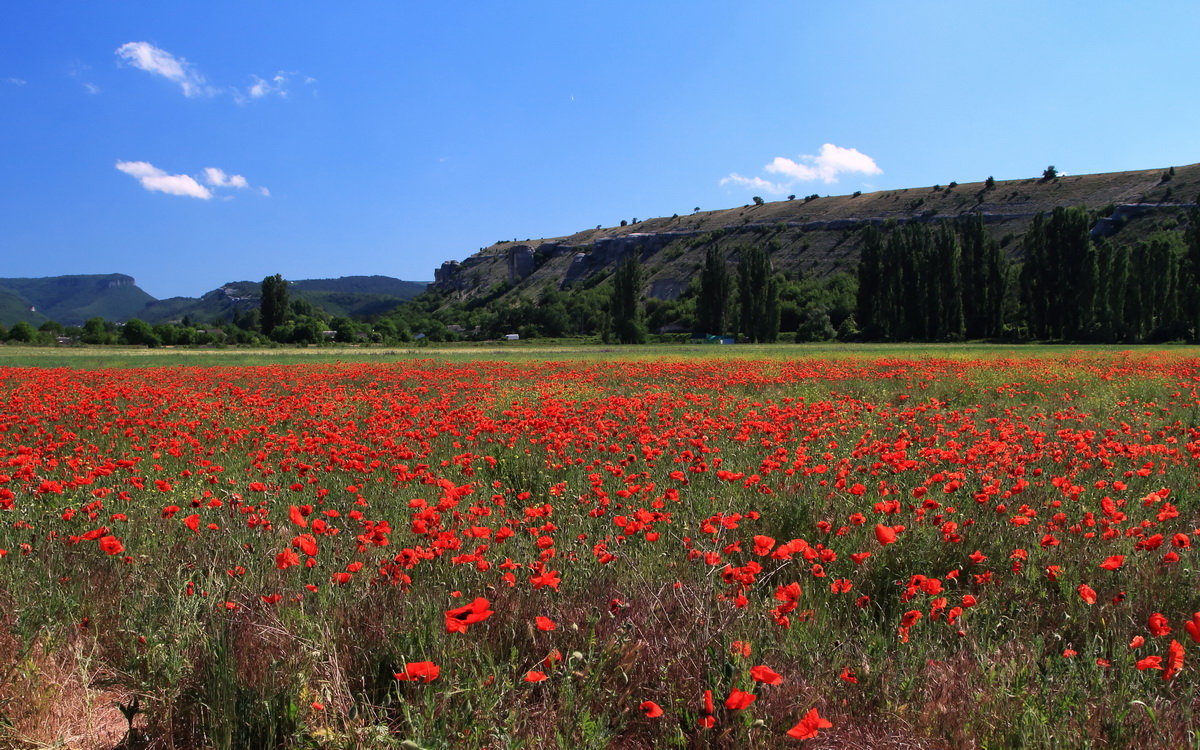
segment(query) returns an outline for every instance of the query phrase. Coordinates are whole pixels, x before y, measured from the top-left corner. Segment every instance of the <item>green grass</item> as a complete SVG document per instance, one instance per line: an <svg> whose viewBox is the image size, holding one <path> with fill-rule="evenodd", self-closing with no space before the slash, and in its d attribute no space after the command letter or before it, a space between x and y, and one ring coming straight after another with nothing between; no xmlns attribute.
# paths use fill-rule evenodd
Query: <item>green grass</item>
<svg viewBox="0 0 1200 750"><path fill-rule="evenodd" d="M1194 349L1126 351L1121 348L936 346L547 347L521 341L520 346L278 350L0 349L0 364L65 369L0 370L0 487L14 490L14 510L0 511L0 745L50 747L114 701L141 697L140 731L181 748L796 747L783 733L813 706L836 725L811 746L1028 747L1184 747L1198 717L1196 651L1183 625L1199 607L1193 547L1171 566L1156 552L1137 552L1128 531L1190 534L1196 526L1195 419ZM277 568L277 557L300 533L289 506L309 505L341 532L318 536L314 567ZM782 561L752 553L756 534L834 549L820 577L801 554ZM951 606L977 595L956 626L932 617L934 594L905 589L914 576L938 577ZM1164 650L1172 638L1186 645L1185 669L1168 682L1133 661ZM497 614L464 633L447 633L443 614L480 595ZM1126 501L1114 539L1083 536L1105 493ZM488 568L450 561L484 542L462 532L472 525L515 529L513 537L486 539ZM787 629L775 622L776 587L795 581L804 589ZM427 686L394 679L406 661L440 664L442 677ZM403 549L412 552L409 584L370 583ZM617 525L654 507L671 516L652 521L657 540ZM105 525L126 550L111 557L80 535ZM1181 514L1161 519L1141 499L1164 486ZM757 702L740 714L719 707L731 688L754 689ZM763 568L742 590L726 581L724 568L754 562ZM563 573L559 589L531 587L534 560ZM761 663L786 676L783 686L752 686L746 672ZM364 541L365 521L391 523L390 546ZM1029 485L1009 498L975 497L995 480L1010 488L1020 477ZM719 726L700 730L704 690L714 691ZM1171 637L1151 637L1145 622L1157 610L1171 618ZM440 540L439 528L462 544L434 558L417 555ZM874 524L906 525L897 544L880 546ZM902 643L897 626L909 609L925 613ZM664 707L665 719L650 721L637 708L647 698ZM1128 557L1120 571L1101 571L1098 563L1117 552ZM762 478L760 485L714 476L719 468ZM365 562L347 585L332 585L331 574ZM36 489L49 478L80 483L60 493ZM1075 592L1086 581L1101 599L1088 607ZM961 542L946 542L944 521L957 519ZM508 557L519 563L511 588L502 577ZM1029 527L1012 523L1024 505L1035 515ZM750 658L732 653L734 640L754 644ZM607 564L596 560L599 542L618 556ZM533 627L537 615L559 623L553 632ZM841 577L854 583L848 595L830 588ZM550 676L538 684L522 679L535 668ZM201 517L198 534L182 522L192 512ZM861 566L847 559L855 550L872 552ZM973 580L985 568L996 575L992 584ZM893 516L876 503L899 502Z"/></svg>
<svg viewBox="0 0 1200 750"><path fill-rule="evenodd" d="M686 360L696 359L709 360L744 359L748 360L926 358L965 360L1003 358L1060 358L1089 353L1113 355L1128 352L1132 355L1159 353L1179 358L1200 356L1199 346L1060 345L932 344L790 344L725 346L682 344L655 344L639 346L604 345L580 341L532 340L517 342L469 342L387 347L324 346L304 348L285 347L261 349L239 348L190 348L74 347L0 346L0 366L87 369L198 366L250 366L290 364L374 363L431 359L450 362L487 361L535 362L539 361Z"/></svg>

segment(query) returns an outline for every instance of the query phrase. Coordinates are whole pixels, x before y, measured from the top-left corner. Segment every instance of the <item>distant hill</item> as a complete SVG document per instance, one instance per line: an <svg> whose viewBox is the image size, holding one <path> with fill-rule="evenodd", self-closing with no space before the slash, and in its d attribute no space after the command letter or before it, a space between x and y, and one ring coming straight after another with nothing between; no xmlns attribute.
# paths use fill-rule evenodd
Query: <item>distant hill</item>
<svg viewBox="0 0 1200 750"><path fill-rule="evenodd" d="M304 299L333 316L370 317L384 314L426 290L429 282L415 282L377 275L373 276L351 276L338 278L289 281L289 296L293 299ZM207 293L198 299L177 297L151 303L137 316L151 323L181 320L185 315L194 321L211 321L218 318L231 319L235 313L257 308L261 300L261 282L235 280Z"/></svg>
<svg viewBox="0 0 1200 750"><path fill-rule="evenodd" d="M251 281L230 282L197 298L177 297L159 300L137 287L133 277L122 274L74 275L40 278L20 278L0 279L0 323L9 326L22 320L37 326L50 319L66 325L80 325L92 316L119 323L134 317L153 323L182 320L185 316L196 322L209 322L219 319L232 319L234 313L256 308L260 305L260 283ZM304 299L333 316L366 317L381 315L424 291L429 282L406 281L385 276L351 276L332 279L301 280L289 283L291 297Z"/></svg>
<svg viewBox="0 0 1200 750"><path fill-rule="evenodd" d="M803 274L823 279L839 272L856 272L863 225L895 222L931 222L977 212L983 217L991 233L1014 259L1023 256L1020 239L1038 212L1050 213L1055 207L1083 206L1101 212L1092 232L1120 245L1131 244L1157 228L1179 225L1200 192L1200 164L1179 167L1115 173L969 182L826 197L809 196L630 222L627 226L588 229L566 237L499 242L462 260L446 261L436 272L432 290L442 292L445 303L490 298L501 292L505 298L536 300L544 288L564 290L593 285L611 273L621 259L637 252L645 269L646 297L671 300L683 292L702 264L707 249L714 245L734 258L739 247L763 246L775 269L795 278Z"/></svg>
<svg viewBox="0 0 1200 750"><path fill-rule="evenodd" d="M153 297L137 287L133 277L122 274L76 275L39 278L12 278L0 279L0 321L9 326L20 320L25 320L36 325L51 319L66 325L80 325L89 318L98 316L110 320L124 320L134 316L149 303L154 301Z"/></svg>

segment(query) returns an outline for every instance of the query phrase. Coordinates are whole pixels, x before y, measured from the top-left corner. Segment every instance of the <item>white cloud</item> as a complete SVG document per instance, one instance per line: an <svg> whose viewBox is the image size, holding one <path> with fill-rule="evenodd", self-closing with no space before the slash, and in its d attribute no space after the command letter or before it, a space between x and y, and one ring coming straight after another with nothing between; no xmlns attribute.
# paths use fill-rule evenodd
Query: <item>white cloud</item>
<svg viewBox="0 0 1200 750"><path fill-rule="evenodd" d="M99 87L91 83L85 82L83 85L88 94L93 95L98 94L100 91Z"/></svg>
<svg viewBox="0 0 1200 750"><path fill-rule="evenodd" d="M817 155L802 155L797 161L784 157L777 157L763 168L766 172L782 176L786 181L779 183L773 183L759 177L747 178L734 173L720 181L722 185L729 183L776 193L786 192L791 185L797 182L811 182L819 180L829 184L838 182L839 176L845 174L879 175L882 171L872 158L852 148L844 148L826 142Z"/></svg>
<svg viewBox="0 0 1200 750"><path fill-rule="evenodd" d="M869 175L881 175L882 171L871 158L855 149L849 149L826 143L821 148L817 156L808 155L800 156L802 164L783 157L777 157L765 167L766 171L787 176L796 181L808 181L821 180L827 183L837 183L839 174L846 173L859 173Z"/></svg>
<svg viewBox="0 0 1200 750"><path fill-rule="evenodd" d="M158 168L147 162L132 162L118 161L115 165L117 169L138 179L146 190L163 192L172 195L188 196L207 200L212 197L212 192L200 184L191 176L182 174L172 175Z"/></svg>
<svg viewBox="0 0 1200 750"><path fill-rule="evenodd" d="M244 92L234 89L233 93L235 101L243 105L246 101L262 99L273 96L284 99L288 98L288 86L291 76L298 75L293 71L280 71L269 80L263 78L257 75L250 75L253 82ZM304 80L304 84L310 84L316 81L310 77Z"/></svg>
<svg viewBox="0 0 1200 750"><path fill-rule="evenodd" d="M214 187L223 187L246 188L249 186L247 181L242 175L228 175L221 169L214 167L208 167L204 169L204 179L207 184Z"/></svg>
<svg viewBox="0 0 1200 750"><path fill-rule="evenodd" d="M4 79L5 82L11 84L21 86L26 85L27 81L23 79L13 77L9 77Z"/></svg>
<svg viewBox="0 0 1200 750"><path fill-rule="evenodd" d="M260 186L258 189L261 194L265 197L270 197L270 191L265 187Z"/></svg>
<svg viewBox="0 0 1200 750"><path fill-rule="evenodd" d="M205 77L183 58L177 58L170 53L147 42L129 42L117 49L116 54L123 60L134 67L165 78L181 86L184 95L189 97L214 95L219 91L208 85Z"/></svg>
<svg viewBox="0 0 1200 750"><path fill-rule="evenodd" d="M780 185L763 179L759 177L748 178L732 172L729 176L721 179L720 184L723 186L730 183L750 189L759 190L773 194L781 194L786 191L786 186Z"/></svg>

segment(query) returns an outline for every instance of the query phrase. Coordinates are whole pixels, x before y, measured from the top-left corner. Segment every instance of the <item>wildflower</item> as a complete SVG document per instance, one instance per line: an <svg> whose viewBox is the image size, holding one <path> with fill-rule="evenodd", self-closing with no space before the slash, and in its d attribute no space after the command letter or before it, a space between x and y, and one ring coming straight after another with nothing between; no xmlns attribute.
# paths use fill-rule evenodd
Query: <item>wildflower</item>
<svg viewBox="0 0 1200 750"><path fill-rule="evenodd" d="M787 731L787 734L791 737L802 740L814 738L818 735L820 729L832 728L832 724L826 719L820 716L816 708L812 708L801 720L797 725Z"/></svg>
<svg viewBox="0 0 1200 750"><path fill-rule="evenodd" d="M490 603L486 598L480 597L468 604L449 610L445 614L445 625L448 633L465 633L469 625L484 621L494 613L490 608Z"/></svg>
<svg viewBox="0 0 1200 750"><path fill-rule="evenodd" d="M439 666L430 661L423 661L419 662L412 662L406 663L404 672L394 674L396 679L402 681L420 681L427 684L431 682L439 676L440 670Z"/></svg>

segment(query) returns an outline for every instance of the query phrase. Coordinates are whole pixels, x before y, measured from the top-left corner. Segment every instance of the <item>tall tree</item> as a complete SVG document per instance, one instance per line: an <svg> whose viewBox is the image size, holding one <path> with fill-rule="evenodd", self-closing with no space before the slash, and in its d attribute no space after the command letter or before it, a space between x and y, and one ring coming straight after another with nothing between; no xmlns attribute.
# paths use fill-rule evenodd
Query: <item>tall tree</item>
<svg viewBox="0 0 1200 750"><path fill-rule="evenodd" d="M738 269L739 309L739 326L741 334L756 342L771 342L777 339L779 327L780 307L779 297L780 283L778 277L772 275L770 261L764 249L760 246L755 245L741 248Z"/></svg>
<svg viewBox="0 0 1200 750"><path fill-rule="evenodd" d="M641 301L644 280L639 254L636 250L628 255L618 266L613 278L614 282L611 303L612 326L618 341L624 344L645 344L647 333Z"/></svg>
<svg viewBox="0 0 1200 750"><path fill-rule="evenodd" d="M863 231L863 242L858 269L857 320L864 337L871 339L884 338L886 326L884 322L883 306L884 276L883 261L884 247L882 233L872 224L868 224Z"/></svg>
<svg viewBox="0 0 1200 750"><path fill-rule="evenodd" d="M1181 273L1181 299L1182 315L1190 331L1191 342L1200 342L1200 208L1192 208L1188 214L1188 224L1185 232L1186 248L1185 257ZM1200 205L1200 195L1195 201Z"/></svg>
<svg viewBox="0 0 1200 750"><path fill-rule="evenodd" d="M289 310L287 282L283 280L280 273L264 278L261 285L261 324L263 333L269 336L275 327L283 323Z"/></svg>
<svg viewBox="0 0 1200 750"><path fill-rule="evenodd" d="M699 293L696 301L698 332L721 336L726 332L727 319L726 315L730 293L731 284L724 254L713 244L707 249L704 265L701 271Z"/></svg>
<svg viewBox="0 0 1200 750"><path fill-rule="evenodd" d="M957 235L950 223L944 220L939 225L936 235L933 259L934 267L929 275L936 280L935 296L931 300L936 299L938 308L937 325L929 331L930 338L938 340L961 340L964 334L963 289L961 266L962 254Z"/></svg>
<svg viewBox="0 0 1200 750"><path fill-rule="evenodd" d="M1007 257L987 230L982 216L976 212L961 218L958 229L962 246L962 298L964 318L965 336L970 339L993 338L1000 335L1003 322L1003 304L1006 293L1007 269Z"/></svg>

